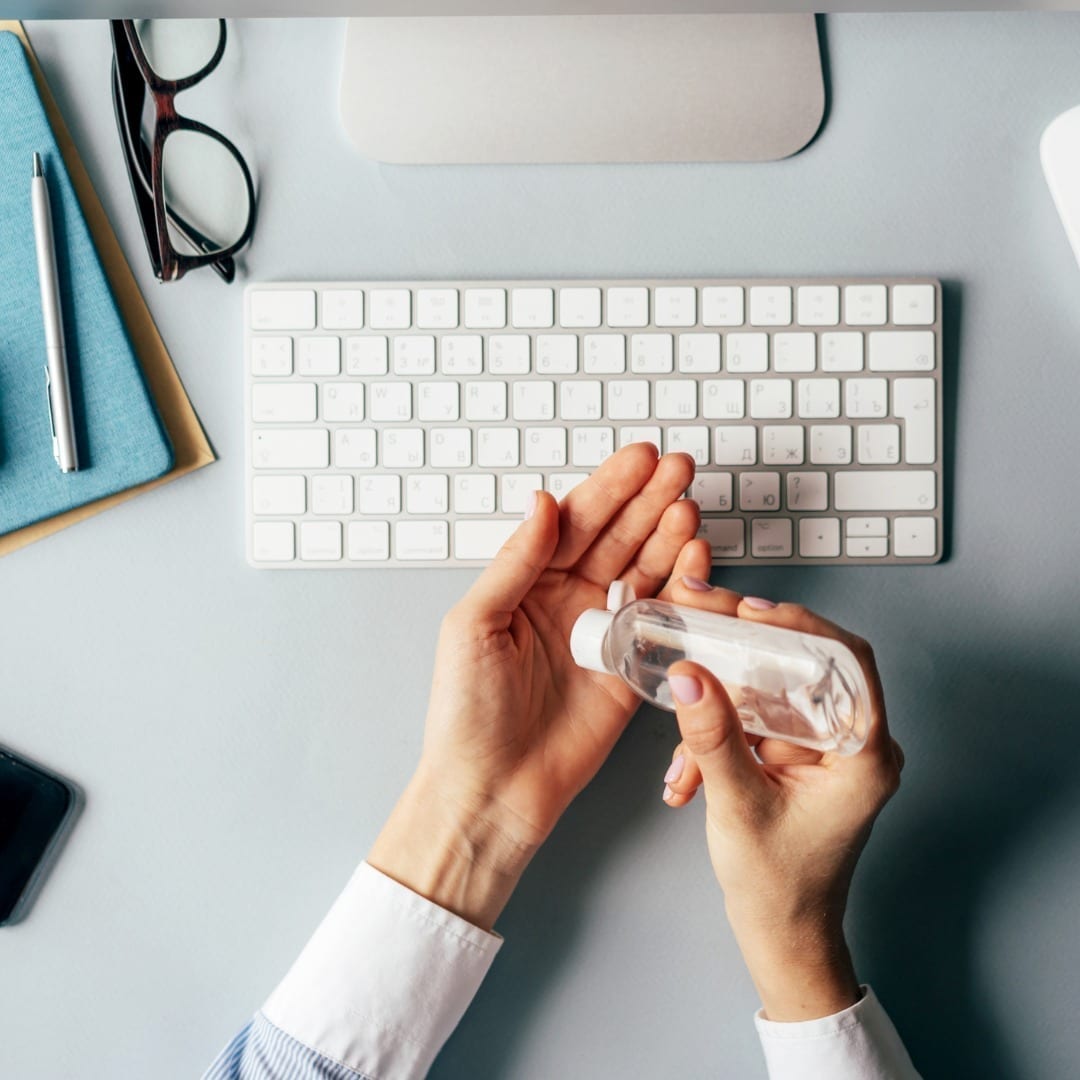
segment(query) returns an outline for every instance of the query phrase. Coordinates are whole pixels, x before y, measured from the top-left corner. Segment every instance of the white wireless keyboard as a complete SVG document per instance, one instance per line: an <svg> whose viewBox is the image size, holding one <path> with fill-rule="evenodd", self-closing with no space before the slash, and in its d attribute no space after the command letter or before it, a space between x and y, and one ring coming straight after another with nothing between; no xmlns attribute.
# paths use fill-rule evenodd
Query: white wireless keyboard
<svg viewBox="0 0 1080 1080"><path fill-rule="evenodd" d="M529 490L542 487L561 498L622 444L644 440L694 456L698 471L689 495L701 505L702 529L717 564L917 564L942 557L942 388L940 283L929 279L805 280L270 283L250 285L245 292L246 531L248 560L262 568L350 568L479 565L491 558L520 520Z"/></svg>

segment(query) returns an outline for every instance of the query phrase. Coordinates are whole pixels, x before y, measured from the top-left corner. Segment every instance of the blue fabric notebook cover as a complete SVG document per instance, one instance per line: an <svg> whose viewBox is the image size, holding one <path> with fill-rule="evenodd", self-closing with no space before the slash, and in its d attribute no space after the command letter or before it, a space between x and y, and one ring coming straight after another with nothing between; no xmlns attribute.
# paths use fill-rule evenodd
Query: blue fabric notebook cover
<svg viewBox="0 0 1080 1080"><path fill-rule="evenodd" d="M171 470L173 451L143 376L41 102L22 43L11 32L0 32L0 535L154 479ZM40 152L48 184L53 217L80 470L62 475L54 459L45 380L45 347L29 195L32 155Z"/></svg>

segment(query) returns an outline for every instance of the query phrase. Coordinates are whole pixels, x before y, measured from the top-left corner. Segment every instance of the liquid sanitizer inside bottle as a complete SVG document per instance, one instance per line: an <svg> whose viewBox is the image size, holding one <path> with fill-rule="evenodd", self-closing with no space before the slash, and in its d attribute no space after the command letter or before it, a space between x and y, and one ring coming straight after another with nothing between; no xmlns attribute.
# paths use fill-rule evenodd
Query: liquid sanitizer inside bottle
<svg viewBox="0 0 1080 1080"><path fill-rule="evenodd" d="M854 654L840 641L656 600L636 600L629 586L615 581L608 594L608 610L587 610L576 621L571 637L571 652L578 666L620 676L640 697L666 710L675 711L667 676L668 667L680 660L694 661L711 671L724 686L747 732L848 756L862 748L868 731L870 698L865 676Z"/></svg>

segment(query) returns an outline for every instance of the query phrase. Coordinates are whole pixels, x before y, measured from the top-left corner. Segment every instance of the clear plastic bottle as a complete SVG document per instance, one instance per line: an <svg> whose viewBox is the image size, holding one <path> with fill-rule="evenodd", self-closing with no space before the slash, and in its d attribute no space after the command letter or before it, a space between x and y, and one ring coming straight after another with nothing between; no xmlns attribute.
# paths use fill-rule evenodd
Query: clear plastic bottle
<svg viewBox="0 0 1080 1080"><path fill-rule="evenodd" d="M579 666L620 676L640 697L666 710L675 710L666 670L678 660L691 660L709 669L724 685L747 732L849 756L864 745L869 724L870 694L862 668L853 653L839 641L656 600L635 600L630 589L617 581L609 591L608 610L587 610L577 620L571 636L571 653Z"/></svg>

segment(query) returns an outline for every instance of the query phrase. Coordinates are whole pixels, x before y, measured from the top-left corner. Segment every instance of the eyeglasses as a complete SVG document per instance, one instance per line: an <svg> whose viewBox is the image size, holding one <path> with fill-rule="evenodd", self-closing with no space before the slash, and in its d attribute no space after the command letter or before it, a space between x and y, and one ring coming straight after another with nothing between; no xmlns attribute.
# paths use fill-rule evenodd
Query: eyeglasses
<svg viewBox="0 0 1080 1080"><path fill-rule="evenodd" d="M235 278L235 254L250 240L255 224L255 191L249 168L235 145L215 129L176 112L175 96L206 78L218 65L226 48L226 28L224 19L187 19L183 20L111 20L113 42L112 93L116 119L147 248L156 275L160 281L176 281L188 271L210 265L227 284ZM143 115L153 106L148 139L143 130Z"/></svg>

